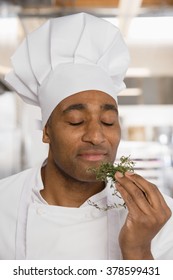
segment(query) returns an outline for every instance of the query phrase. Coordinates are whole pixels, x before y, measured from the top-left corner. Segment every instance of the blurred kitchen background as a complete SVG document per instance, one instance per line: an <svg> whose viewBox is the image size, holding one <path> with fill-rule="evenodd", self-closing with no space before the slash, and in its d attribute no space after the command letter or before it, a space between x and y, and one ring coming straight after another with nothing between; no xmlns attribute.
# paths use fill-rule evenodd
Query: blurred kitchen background
<svg viewBox="0 0 173 280"><path fill-rule="evenodd" d="M125 79L127 88L119 96L119 108L122 131L122 141L120 145L117 158L123 155L130 155L136 162L135 166L138 173L154 183L163 191L173 197L173 0L76 0L46 0L42 1L34 0L16 0L12 1L0 1L0 179L40 163L46 158L48 146L42 143L42 133L36 127L36 119L40 119L40 112L38 108L25 104L4 84L3 77L11 68L10 57L27 33L35 29L48 18L61 16L78 12L88 12L103 18L118 26L123 34L131 55L131 63Z"/></svg>

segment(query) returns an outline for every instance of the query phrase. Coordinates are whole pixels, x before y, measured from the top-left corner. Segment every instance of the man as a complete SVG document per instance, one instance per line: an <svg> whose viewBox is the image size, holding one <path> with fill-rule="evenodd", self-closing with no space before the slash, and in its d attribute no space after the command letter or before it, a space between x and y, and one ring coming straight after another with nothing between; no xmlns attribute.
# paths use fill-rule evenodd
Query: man
<svg viewBox="0 0 173 280"><path fill-rule="evenodd" d="M24 171L1 181L0 186L0 218L1 222L0 237L0 259L154 259L173 259L173 220L171 213L173 202L171 198L163 196L155 186L138 175L127 171L124 175L118 172L114 175L117 181L116 187L122 198L113 196L109 184L97 181L93 173L88 169L97 167L103 162L114 162L120 139L120 128L118 118L117 93L124 88L123 80L129 61L129 55L125 44L117 28L105 21L83 13L50 20L29 35L19 48L12 59L13 71L7 75L6 80L26 102L40 106L42 113L43 143L49 143L49 151L47 160L41 166ZM107 205L113 205L118 206L107 211L103 211ZM127 208L119 206L124 198Z"/></svg>

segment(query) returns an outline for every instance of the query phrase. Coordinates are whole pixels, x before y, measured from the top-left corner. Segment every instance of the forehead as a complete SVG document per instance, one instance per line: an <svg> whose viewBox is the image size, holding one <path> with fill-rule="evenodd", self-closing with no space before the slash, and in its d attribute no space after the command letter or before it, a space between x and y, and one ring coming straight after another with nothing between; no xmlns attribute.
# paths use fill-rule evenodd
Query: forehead
<svg viewBox="0 0 173 280"><path fill-rule="evenodd" d="M106 93L104 92L99 91L95 90L87 90L89 91L85 91L74 94L66 98L59 103L57 107L57 110L62 112L64 111L70 106L77 104L85 104L88 108L93 107L97 107L102 108L103 105L108 104L115 106L115 108L117 108L117 104L114 98Z"/></svg>

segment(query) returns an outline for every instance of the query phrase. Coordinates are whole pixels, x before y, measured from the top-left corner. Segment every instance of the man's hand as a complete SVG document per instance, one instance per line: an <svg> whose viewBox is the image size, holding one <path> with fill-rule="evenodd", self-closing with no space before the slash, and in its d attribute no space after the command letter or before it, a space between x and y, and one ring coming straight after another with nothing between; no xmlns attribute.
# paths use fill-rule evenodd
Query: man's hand
<svg viewBox="0 0 173 280"><path fill-rule="evenodd" d="M151 251L151 241L164 225L168 220L171 216L171 211L157 187L140 176L134 173L126 172L124 176L118 172L114 175L117 181L117 189L120 193L125 202L129 212L128 213L125 223L121 230L119 237L119 241L121 250L122 251L123 259L153 259Z"/></svg>

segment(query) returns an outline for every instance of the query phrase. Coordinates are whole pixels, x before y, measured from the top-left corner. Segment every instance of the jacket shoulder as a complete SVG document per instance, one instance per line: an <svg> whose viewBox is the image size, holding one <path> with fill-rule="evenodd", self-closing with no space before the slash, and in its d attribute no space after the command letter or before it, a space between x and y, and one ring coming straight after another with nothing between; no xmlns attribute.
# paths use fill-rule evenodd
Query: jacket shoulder
<svg viewBox="0 0 173 280"><path fill-rule="evenodd" d="M34 174L38 168L31 168L6 178L0 180L0 236L0 259L15 259L15 240L16 228L18 216L18 212L21 195L25 182L33 183L28 180L32 174Z"/></svg>
<svg viewBox="0 0 173 280"><path fill-rule="evenodd" d="M173 227L173 198L163 194L163 196L166 202L172 213L171 217L155 237L152 242L152 246L154 258L158 260L172 260L173 258L173 233L172 235Z"/></svg>
<svg viewBox="0 0 173 280"><path fill-rule="evenodd" d="M7 187L10 186L12 187L14 184L15 183L18 181L19 182L21 182L22 179L26 179L25 178L29 172L32 172L30 171L34 168L30 168L32 169L29 169L22 171L18 173L2 179L0 179L0 191L2 191L2 189Z"/></svg>

